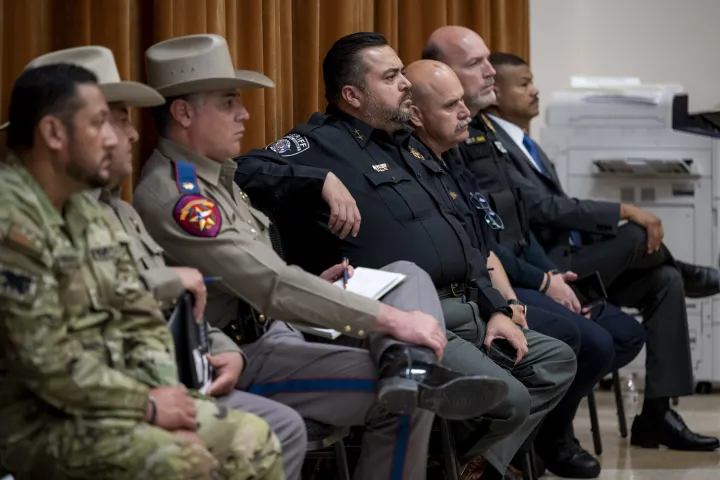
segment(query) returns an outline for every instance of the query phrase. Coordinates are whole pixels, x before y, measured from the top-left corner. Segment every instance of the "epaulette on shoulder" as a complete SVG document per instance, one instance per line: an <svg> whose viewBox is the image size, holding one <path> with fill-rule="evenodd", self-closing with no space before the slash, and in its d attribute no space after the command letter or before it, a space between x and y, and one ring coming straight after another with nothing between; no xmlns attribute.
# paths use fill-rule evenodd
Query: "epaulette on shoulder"
<svg viewBox="0 0 720 480"><path fill-rule="evenodd" d="M190 162L172 160L175 172L175 180L179 193L186 195L199 195L201 194L198 182L196 169L194 164Z"/></svg>

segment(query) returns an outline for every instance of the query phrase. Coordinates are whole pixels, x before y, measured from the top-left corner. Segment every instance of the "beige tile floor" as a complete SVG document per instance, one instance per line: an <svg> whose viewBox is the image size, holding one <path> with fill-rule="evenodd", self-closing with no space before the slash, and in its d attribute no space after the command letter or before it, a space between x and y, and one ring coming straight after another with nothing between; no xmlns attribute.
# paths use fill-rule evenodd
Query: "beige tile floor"
<svg viewBox="0 0 720 480"><path fill-rule="evenodd" d="M640 449L629 445L629 440L620 437L614 399L610 392L596 392L603 449L602 455L598 457L604 469L600 478L606 480L720 480L720 451L709 453L677 452L662 448L658 450ZM713 395L699 395L681 399L677 409L691 428L701 433L720 436L720 394ZM590 452L594 453L587 405L584 401L575 420L575 432L582 445ZM547 475L542 478L553 478Z"/></svg>

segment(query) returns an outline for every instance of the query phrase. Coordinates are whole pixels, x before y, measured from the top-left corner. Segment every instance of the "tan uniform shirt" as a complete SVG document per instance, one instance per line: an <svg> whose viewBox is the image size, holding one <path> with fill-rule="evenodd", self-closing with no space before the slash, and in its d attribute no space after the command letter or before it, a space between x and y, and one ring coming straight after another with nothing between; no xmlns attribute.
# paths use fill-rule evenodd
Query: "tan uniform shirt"
<svg viewBox="0 0 720 480"><path fill-rule="evenodd" d="M163 309L171 308L185 290L180 277L174 270L166 265L163 256L163 250L153 239L148 232L139 216L132 206L122 200L119 195L119 191L96 190L90 195L105 207L106 212L117 220L129 238L129 246L131 254L138 268L139 274L148 288L162 305ZM209 328L209 337L211 352L215 355L226 352L241 352L236 344L218 328Z"/></svg>
<svg viewBox="0 0 720 480"><path fill-rule="evenodd" d="M169 262L176 265L188 265L198 268L205 276L222 276L222 280L208 285L208 305L206 316L213 325L223 328L236 318L242 299L263 314L284 320L335 329L350 336L363 337L374 324L379 311L379 302L347 292L318 277L285 263L273 250L268 234L269 218L251 207L246 196L234 183L236 164L231 159L221 163L198 155L170 140L160 139L158 146L144 167L141 180L134 194L134 205L154 239L164 248ZM173 161L190 162L196 169L196 178L177 181ZM183 193L197 186L200 192L195 194Z"/></svg>

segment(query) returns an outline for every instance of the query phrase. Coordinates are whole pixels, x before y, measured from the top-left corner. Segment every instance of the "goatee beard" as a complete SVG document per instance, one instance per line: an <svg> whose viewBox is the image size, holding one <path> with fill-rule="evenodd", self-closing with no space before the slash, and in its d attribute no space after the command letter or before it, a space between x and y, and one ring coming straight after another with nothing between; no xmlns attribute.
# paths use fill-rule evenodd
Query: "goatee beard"
<svg viewBox="0 0 720 480"><path fill-rule="evenodd" d="M372 93L367 92L368 103L363 112L365 116L369 121L371 125L378 126L388 126L395 130L399 129L407 125L411 117L411 109L402 110L401 104L410 98L410 94L402 96L397 106L389 106L380 102Z"/></svg>

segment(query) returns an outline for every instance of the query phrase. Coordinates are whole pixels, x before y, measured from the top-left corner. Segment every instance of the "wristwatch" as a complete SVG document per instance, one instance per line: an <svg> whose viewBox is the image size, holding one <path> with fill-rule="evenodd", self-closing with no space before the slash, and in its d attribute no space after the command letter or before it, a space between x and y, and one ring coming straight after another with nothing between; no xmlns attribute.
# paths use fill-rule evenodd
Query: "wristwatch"
<svg viewBox="0 0 720 480"><path fill-rule="evenodd" d="M510 318L511 320L513 317L513 312L512 308L508 305L509 306L505 306L497 308L493 313L500 313Z"/></svg>
<svg viewBox="0 0 720 480"><path fill-rule="evenodd" d="M155 399L151 396L149 395L147 399L147 403L150 405L151 409L151 414L148 423L154 426L157 420L157 405Z"/></svg>
<svg viewBox="0 0 720 480"><path fill-rule="evenodd" d="M527 306L523 303L516 299L511 299L507 301L508 305L518 305L522 307L523 311L523 315L525 315L527 311Z"/></svg>

